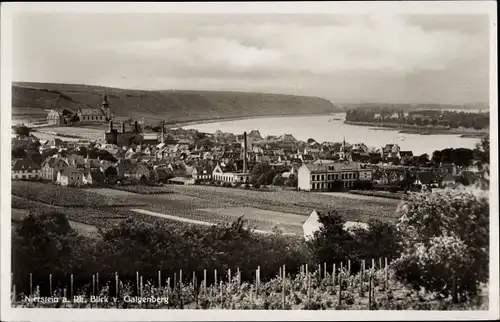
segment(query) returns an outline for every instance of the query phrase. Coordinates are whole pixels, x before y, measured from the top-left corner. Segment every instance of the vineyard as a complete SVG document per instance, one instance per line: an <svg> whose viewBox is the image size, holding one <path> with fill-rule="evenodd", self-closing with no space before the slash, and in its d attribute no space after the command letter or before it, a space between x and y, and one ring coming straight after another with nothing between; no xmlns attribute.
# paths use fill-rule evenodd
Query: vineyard
<svg viewBox="0 0 500 322"><path fill-rule="evenodd" d="M298 310L433 310L450 309L451 301L413 290L394 279L387 258L361 262L361 270L356 274L351 274L351 262L330 267L324 264L310 270L307 265L302 265L299 272L290 274L284 265L274 277L264 283L260 279L260 266L256 269L251 282L243 280L239 268L234 271L192 272L192 275L181 270L172 276L166 277L159 270L156 278L147 279L137 273L135 281L122 281L117 274L112 278L99 280L99 274L93 274L91 282L73 291L73 275L58 288L53 287L52 275L48 276L48 289L43 292L58 299L55 303L44 303L35 301L42 293L39 286L35 285L30 277L30 294L15 294L15 286L12 287L12 302L15 307L102 308L132 309L136 308L159 309L191 309ZM92 295L110 299L108 303L93 303L89 300ZM470 302L467 306L463 304L453 306L453 309L470 309ZM487 300L482 303L474 303L479 309L487 309ZM214 282L207 285L207 278ZM74 300L76 296L83 300Z"/></svg>

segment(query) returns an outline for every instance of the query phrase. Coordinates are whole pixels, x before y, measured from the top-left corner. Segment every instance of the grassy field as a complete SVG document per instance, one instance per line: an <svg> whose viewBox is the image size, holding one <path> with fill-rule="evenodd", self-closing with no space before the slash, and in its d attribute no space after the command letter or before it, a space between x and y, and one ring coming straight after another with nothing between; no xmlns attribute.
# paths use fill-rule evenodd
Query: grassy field
<svg viewBox="0 0 500 322"><path fill-rule="evenodd" d="M18 209L58 210L67 214L70 220L98 227L104 227L128 218L133 218L151 223L163 219L129 211L129 209L142 209L178 217L213 223L230 223L243 214L249 225L257 229L270 231L276 228L288 233L300 234L302 230L301 226L312 210L323 211L335 208L342 214L347 221L357 221L366 222L371 218L392 221L396 219L395 209L399 201L390 199L358 200L351 197L334 196L293 191L258 191L229 188L201 186L185 186L171 185L155 188L155 194L143 194L107 188L93 188L83 189L57 186L49 183L12 181L12 207Z"/></svg>

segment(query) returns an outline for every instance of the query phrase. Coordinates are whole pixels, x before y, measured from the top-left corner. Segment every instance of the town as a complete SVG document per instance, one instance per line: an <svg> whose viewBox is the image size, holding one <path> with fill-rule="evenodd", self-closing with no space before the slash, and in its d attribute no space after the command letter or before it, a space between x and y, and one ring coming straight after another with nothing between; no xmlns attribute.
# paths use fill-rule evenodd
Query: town
<svg viewBox="0 0 500 322"><path fill-rule="evenodd" d="M108 99L104 96L101 108L79 110L77 116L82 124L108 123L109 127L100 141L65 141L57 138L49 140L39 140L24 126L16 127L12 144L12 180L43 180L66 186L74 186L108 184L207 184L258 189L265 186L275 186L293 188L302 191L380 190L393 192L447 187L462 184L468 185L481 180L486 169L479 167L481 156L469 149L464 149L436 151L432 156L425 155L415 156L412 152L389 142L380 148L368 147L360 141L352 144L345 142L316 142L312 137L306 142L297 140L290 134L262 137L258 130L238 134L217 132L212 134L178 128L168 129L162 123L158 132L145 133L143 121L114 123L111 117ZM52 109L47 116L48 124L55 125L60 113Z"/></svg>

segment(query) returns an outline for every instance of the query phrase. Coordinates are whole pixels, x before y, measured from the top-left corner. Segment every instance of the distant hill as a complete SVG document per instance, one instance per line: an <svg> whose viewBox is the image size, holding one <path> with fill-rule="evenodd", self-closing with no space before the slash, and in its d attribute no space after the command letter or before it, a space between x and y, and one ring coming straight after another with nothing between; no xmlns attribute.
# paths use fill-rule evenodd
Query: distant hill
<svg viewBox="0 0 500 322"><path fill-rule="evenodd" d="M88 85L18 82L14 82L12 88L12 105L13 115L23 115L28 116L40 114L45 109L66 109L74 111L82 107L99 107L105 92L108 96L111 109L115 116L121 118L126 118L130 117L138 119L142 117L147 120L161 120L184 122L208 119L262 116L319 114L341 112L343 111L324 98L276 94L245 92L205 91L171 90L154 91L123 89Z"/></svg>

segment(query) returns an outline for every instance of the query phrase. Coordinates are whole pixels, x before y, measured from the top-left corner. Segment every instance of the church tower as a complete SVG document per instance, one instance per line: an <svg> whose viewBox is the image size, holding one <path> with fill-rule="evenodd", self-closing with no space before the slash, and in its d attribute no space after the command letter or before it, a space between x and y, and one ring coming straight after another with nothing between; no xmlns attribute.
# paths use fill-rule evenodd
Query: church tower
<svg viewBox="0 0 500 322"><path fill-rule="evenodd" d="M108 120L108 121L111 120L111 116L109 104L107 95L105 92L101 106L101 108L104 112L105 113Z"/></svg>

